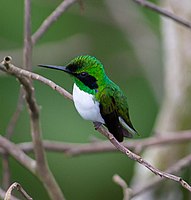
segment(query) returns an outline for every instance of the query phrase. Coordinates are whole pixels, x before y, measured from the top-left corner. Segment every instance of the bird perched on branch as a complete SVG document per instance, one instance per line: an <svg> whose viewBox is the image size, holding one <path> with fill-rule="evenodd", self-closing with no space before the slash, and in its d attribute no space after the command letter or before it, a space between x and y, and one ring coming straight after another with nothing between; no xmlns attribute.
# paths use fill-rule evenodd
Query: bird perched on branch
<svg viewBox="0 0 191 200"><path fill-rule="evenodd" d="M74 78L73 95L73 99L76 109L83 119L95 122L93 124L104 124L119 142L123 142L123 137L132 137L136 132L130 120L128 106L127 102L127 98L119 87L115 83L111 81L105 73L104 68L102 64L99 60L94 57L87 55L79 56L70 61L66 66L60 66L48 65L40 64L39 66L63 71L69 74Z"/></svg>

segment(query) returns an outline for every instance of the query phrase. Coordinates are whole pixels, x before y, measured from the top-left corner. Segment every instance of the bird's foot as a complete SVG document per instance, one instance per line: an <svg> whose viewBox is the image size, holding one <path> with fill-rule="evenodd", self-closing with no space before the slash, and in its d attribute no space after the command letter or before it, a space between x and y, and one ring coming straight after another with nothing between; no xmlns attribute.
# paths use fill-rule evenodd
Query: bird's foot
<svg viewBox="0 0 191 200"><path fill-rule="evenodd" d="M95 130L98 130L102 124L101 122L93 122Z"/></svg>

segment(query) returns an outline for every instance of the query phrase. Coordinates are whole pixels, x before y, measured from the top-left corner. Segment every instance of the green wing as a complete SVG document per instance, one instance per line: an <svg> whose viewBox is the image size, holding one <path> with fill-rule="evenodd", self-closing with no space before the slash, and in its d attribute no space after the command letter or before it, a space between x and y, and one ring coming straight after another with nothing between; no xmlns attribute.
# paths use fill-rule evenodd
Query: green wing
<svg viewBox="0 0 191 200"><path fill-rule="evenodd" d="M128 137L132 137L131 133L135 131L130 121L129 117L127 101L126 97L123 94L119 89L114 86L109 86L105 88L104 88L101 93L99 99L100 97L100 111L103 118L105 122L105 124L111 133L115 136L118 141L123 141L123 136Z"/></svg>

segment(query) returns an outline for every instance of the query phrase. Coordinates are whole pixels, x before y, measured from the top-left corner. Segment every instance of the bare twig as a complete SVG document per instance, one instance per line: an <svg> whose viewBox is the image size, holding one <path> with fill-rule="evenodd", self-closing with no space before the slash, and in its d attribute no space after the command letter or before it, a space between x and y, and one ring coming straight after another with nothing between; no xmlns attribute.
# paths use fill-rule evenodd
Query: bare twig
<svg viewBox="0 0 191 200"><path fill-rule="evenodd" d="M19 183L16 182L12 184L8 189L5 196L4 200L11 200L11 194L14 189L15 189L21 193L24 198L28 200L32 200L32 199L22 187Z"/></svg>
<svg viewBox="0 0 191 200"><path fill-rule="evenodd" d="M38 40L38 39L42 37L42 36L47 30L61 15L73 4L78 0L65 0L55 9L56 10L52 12L50 16L45 19L37 31L33 34L32 39L32 44L34 45Z"/></svg>
<svg viewBox="0 0 191 200"><path fill-rule="evenodd" d="M123 200L130 200L131 199L132 191L130 188L129 189L126 183L120 176L116 174L116 175L113 176L113 181L121 187L123 191Z"/></svg>
<svg viewBox="0 0 191 200"><path fill-rule="evenodd" d="M173 14L173 13L169 11L159 7L152 3L145 0L131 0L138 4L149 9L158 13L161 15L166 17L170 19L187 28L191 29L191 24L188 20L182 19L182 18L178 16Z"/></svg>
<svg viewBox="0 0 191 200"><path fill-rule="evenodd" d="M188 166L190 166L191 162L191 155L189 155L185 157L178 161L166 170L167 173L177 173L181 171L183 169ZM163 179L158 178L160 177L152 177L151 181L147 182L148 183L143 186L144 187L138 188L133 190L132 197L138 196L139 195L145 192L146 192L156 186L163 181L165 180Z"/></svg>
<svg viewBox="0 0 191 200"><path fill-rule="evenodd" d="M1 63L6 69L5 71L10 74L13 75L18 78L18 79L25 89L26 97L25 96L28 106L30 115L31 129L31 133L33 141L34 146L34 150L36 161L36 172L39 176L45 187L51 199L65 200L63 199L65 199L60 188L54 178L54 177L49 169L46 159L42 143L41 136L41 132L39 118L39 111L34 94L34 89L29 78L25 77L13 70L15 68L11 63L10 65L11 59L10 57L5 57L4 61Z"/></svg>
<svg viewBox="0 0 191 200"><path fill-rule="evenodd" d="M138 162L139 163L150 170L150 171L159 176L162 178L166 178L177 182L183 186L186 189L191 192L191 186L185 181L182 178L169 173L160 171L160 170L154 167L153 166L138 155L132 152L127 148L118 142L113 135L102 126L100 126L97 130L102 134L107 137L110 141L119 151L123 153L131 159Z"/></svg>

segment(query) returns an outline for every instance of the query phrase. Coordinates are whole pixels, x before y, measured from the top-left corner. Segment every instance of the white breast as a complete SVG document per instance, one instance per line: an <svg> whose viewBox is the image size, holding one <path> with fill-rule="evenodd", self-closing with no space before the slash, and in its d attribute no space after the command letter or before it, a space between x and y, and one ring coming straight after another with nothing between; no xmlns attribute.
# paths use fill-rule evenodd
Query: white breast
<svg viewBox="0 0 191 200"><path fill-rule="evenodd" d="M94 96L83 91L79 89L79 87L75 84L74 83L73 90L73 96L74 104L78 112L81 116L83 118L86 120L90 120L94 122L99 122L104 123L104 121L100 113L99 102L97 102L94 98Z"/></svg>

